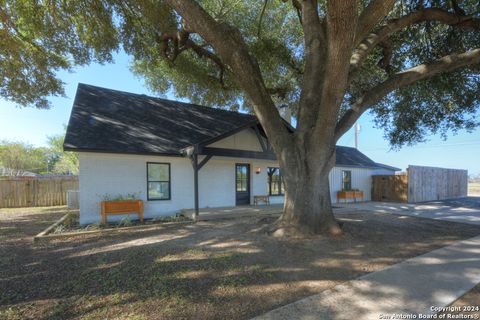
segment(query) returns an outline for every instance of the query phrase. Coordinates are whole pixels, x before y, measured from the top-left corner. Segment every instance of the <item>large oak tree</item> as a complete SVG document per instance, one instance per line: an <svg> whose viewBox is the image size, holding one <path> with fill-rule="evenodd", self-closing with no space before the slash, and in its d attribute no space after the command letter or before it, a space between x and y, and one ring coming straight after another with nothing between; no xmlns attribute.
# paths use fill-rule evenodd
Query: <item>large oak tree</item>
<svg viewBox="0 0 480 320"><path fill-rule="evenodd" d="M394 146L419 142L429 133L447 134L448 130L471 129L476 126L475 113L479 103L480 21L480 7L478 1L408 0L263 0L155 0L123 1L92 0L78 1L0 0L0 95L24 105L33 104L39 107L49 107L45 95L62 93L62 82L55 77L55 71L93 62L111 62L113 51L123 49L133 57L132 71L145 78L152 90L162 93L172 88L177 95L189 98L195 102L221 107L250 109L258 117L280 162L286 189L284 212L276 226L290 231L337 234L341 231L332 213L328 180L328 175L335 162L335 146L338 139L369 109ZM295 112L297 123L295 132L288 131L278 112L279 105L287 105Z"/></svg>

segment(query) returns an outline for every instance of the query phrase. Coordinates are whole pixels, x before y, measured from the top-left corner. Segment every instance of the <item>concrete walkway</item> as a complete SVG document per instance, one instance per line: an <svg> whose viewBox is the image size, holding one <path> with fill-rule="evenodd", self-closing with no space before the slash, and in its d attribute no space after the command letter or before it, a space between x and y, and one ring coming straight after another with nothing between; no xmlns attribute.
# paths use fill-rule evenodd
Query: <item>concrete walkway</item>
<svg viewBox="0 0 480 320"><path fill-rule="evenodd" d="M382 202L368 202L352 204L347 204L344 208L346 213L349 210L367 210L377 212L405 215L455 222L465 223L469 224L480 225L480 197L472 197L464 199L465 205L462 207L462 199L459 199L456 204L451 201L443 201L414 204L400 203ZM474 201L471 199L478 199L474 202L478 201L478 206L467 202L467 200Z"/></svg>
<svg viewBox="0 0 480 320"><path fill-rule="evenodd" d="M301 319L305 320L316 319L349 319L368 320L393 318L393 314L416 315L419 319L419 314L428 315L438 313L432 307L444 307L449 305L480 282L480 235L405 261L338 286L334 288L287 305L255 318L257 320Z"/></svg>

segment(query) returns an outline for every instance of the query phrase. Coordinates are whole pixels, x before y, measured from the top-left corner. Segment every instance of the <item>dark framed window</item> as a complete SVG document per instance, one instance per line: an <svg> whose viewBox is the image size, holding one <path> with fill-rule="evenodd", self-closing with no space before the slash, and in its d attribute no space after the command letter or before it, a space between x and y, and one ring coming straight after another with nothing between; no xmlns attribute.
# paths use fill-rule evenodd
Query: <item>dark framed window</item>
<svg viewBox="0 0 480 320"><path fill-rule="evenodd" d="M247 165L237 164L236 167L236 192L247 192L249 188L249 176L248 178L249 172L249 166Z"/></svg>
<svg viewBox="0 0 480 320"><path fill-rule="evenodd" d="M352 190L352 186L351 171L349 170L342 170L342 190L347 191Z"/></svg>
<svg viewBox="0 0 480 320"><path fill-rule="evenodd" d="M170 163L159 163L147 162L147 200L171 200L171 184Z"/></svg>
<svg viewBox="0 0 480 320"><path fill-rule="evenodd" d="M267 184L267 188L269 193L269 195L282 195L284 194L284 190L280 168L273 167L269 167L267 170L268 180Z"/></svg>

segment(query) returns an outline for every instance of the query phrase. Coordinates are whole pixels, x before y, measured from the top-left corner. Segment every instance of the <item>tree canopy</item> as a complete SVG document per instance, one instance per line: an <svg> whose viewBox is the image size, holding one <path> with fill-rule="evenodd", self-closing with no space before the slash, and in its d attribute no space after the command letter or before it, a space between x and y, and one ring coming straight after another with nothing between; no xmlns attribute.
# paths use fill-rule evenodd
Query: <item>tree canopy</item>
<svg viewBox="0 0 480 320"><path fill-rule="evenodd" d="M79 172L79 161L77 152L64 151L63 146L65 138L65 134L56 135L47 137L49 147L48 149L49 153L47 162L48 161L51 167L52 173L63 174L70 174L77 175Z"/></svg>
<svg viewBox="0 0 480 320"><path fill-rule="evenodd" d="M25 142L11 141L0 141L0 167L10 170L25 171L41 174L51 173L60 174L78 174L79 168L78 154L74 152L67 152L63 151L63 144L65 133L47 137L48 147L36 147Z"/></svg>
<svg viewBox="0 0 480 320"><path fill-rule="evenodd" d="M26 171L38 173L47 171L48 162L47 161L47 156L48 150L45 148L36 148L31 145L22 142L4 141L0 141L0 167L8 169Z"/></svg>
<svg viewBox="0 0 480 320"><path fill-rule="evenodd" d="M48 107L47 95L63 95L63 83L56 76L56 71L94 62L111 62L113 53L121 48L133 58L132 71L146 80L150 89L160 94L173 90L177 96L187 98L197 103L232 109L243 107L251 111L251 102L236 80L231 68L218 55L215 48L192 28L167 1L142 0L138 1L47 1L1 0L0 5L1 72L0 95L21 105L33 105L40 108ZM371 20L372 28L359 31L351 61L349 85L343 100L343 113L359 99L393 76L417 65L433 62L445 56L476 50L480 41L480 10L478 1L441 1L407 0L405 1L384 1L384 14L376 22L375 12L366 10L369 6L373 9L377 1L360 1L357 10L360 19ZM301 1L273 0L258 1L236 0L203 0L198 2L218 23L225 23L239 30L251 54L259 65L264 82L276 105L289 105L295 112L298 108L305 73L306 56ZM394 146L421 141L426 134L439 132L445 134L447 130L471 129L479 123L474 118L479 102L479 66L473 64L450 73L442 73L393 90L370 106L378 125L385 129L386 135ZM317 1L317 10L320 20L327 16L327 1Z"/></svg>

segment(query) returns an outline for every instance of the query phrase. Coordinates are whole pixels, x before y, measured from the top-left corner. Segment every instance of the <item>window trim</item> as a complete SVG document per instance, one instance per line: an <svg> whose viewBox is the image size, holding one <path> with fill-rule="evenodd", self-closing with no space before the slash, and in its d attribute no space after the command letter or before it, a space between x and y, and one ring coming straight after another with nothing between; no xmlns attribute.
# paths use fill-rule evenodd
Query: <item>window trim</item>
<svg viewBox="0 0 480 320"><path fill-rule="evenodd" d="M268 191L268 195L271 196L284 196L282 178L281 170L280 167L267 167L267 175ZM274 172L272 172L271 176L269 173L270 169L274 169L278 170L279 179L278 180L278 187L279 193L272 194L272 183L271 179L273 175Z"/></svg>
<svg viewBox="0 0 480 320"><path fill-rule="evenodd" d="M351 191L353 190L352 183L352 170L342 170L341 183L342 191ZM344 172L348 172L349 174L349 178L350 188L348 189L349 190L345 189Z"/></svg>
<svg viewBox="0 0 480 320"><path fill-rule="evenodd" d="M147 201L167 201L172 199L171 188L171 179L172 181L171 172L171 164L166 162L147 162L146 165L146 177L147 197ZM148 172L149 164L157 164L168 165L168 170L169 178L168 182L169 196L168 198L164 198L160 199L156 198L150 198L149 193L149 183L152 182L167 182L165 181L149 181Z"/></svg>

